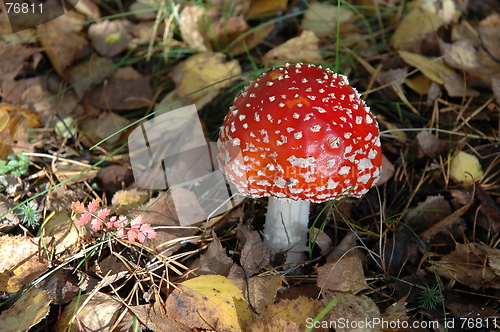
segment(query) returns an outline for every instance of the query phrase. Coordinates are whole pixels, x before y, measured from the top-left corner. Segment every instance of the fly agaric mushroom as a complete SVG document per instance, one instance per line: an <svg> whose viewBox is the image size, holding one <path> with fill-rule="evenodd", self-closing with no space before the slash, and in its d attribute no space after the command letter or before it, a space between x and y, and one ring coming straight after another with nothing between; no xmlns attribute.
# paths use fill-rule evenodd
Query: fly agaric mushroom
<svg viewBox="0 0 500 332"><path fill-rule="evenodd" d="M218 143L218 158L220 165L228 180L234 184L240 193L256 198L270 196L263 235L264 240L274 253L288 250L286 263L304 260L306 252L310 202L318 203L349 196L360 198L380 179L382 158L378 124L357 91L350 86L346 77L326 69L309 64L286 65L282 68L275 69L263 74L244 89L236 98L227 115L221 128Z"/></svg>

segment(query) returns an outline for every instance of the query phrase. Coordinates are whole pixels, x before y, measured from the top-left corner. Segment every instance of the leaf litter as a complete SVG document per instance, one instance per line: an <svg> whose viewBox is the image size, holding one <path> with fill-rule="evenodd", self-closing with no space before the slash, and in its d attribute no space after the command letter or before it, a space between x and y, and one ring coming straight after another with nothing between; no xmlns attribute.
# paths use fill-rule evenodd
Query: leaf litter
<svg viewBox="0 0 500 332"><path fill-rule="evenodd" d="M0 250L6 259L0 272L3 296L0 320L8 331L47 329L57 331L94 329L124 331L141 326L156 331L305 331L308 320L323 314L315 331L331 331L327 323L343 320L432 321L476 315L491 323L498 313L499 255L497 246L500 214L498 128L500 91L498 27L500 8L483 3L429 0L410 4L396 0L380 2L351 0L338 6L326 1L302 2L244 0L232 2L211 0L194 4L175 2L168 8L153 0L141 5L152 12L115 18L106 15L124 10L117 4L98 5L82 0L74 10L39 27L16 34L2 33L6 28L5 16L1 20L0 73L0 160L15 160L0 178L1 223ZM311 206L315 229L310 238L318 241L307 262L293 273L279 266L280 257L271 257L260 236L267 201L247 199L231 210L206 222L184 225L175 210L187 210L190 220L205 220L209 213L196 203L195 187L157 191L137 187L131 177L129 156L122 145L138 120L195 103L208 141L216 140L219 125L237 91L270 67L298 61L320 64L346 74L377 115L381 130L384 156L383 180L362 199ZM87 223L80 222L81 215L69 209L75 201L85 208L96 199L102 204ZM421 299L426 290L437 290L441 302L423 306ZM22 151L30 158L26 173L16 161ZM67 118L73 119L68 131L56 126ZM165 135L183 135L184 126ZM122 237L122 231L133 231L131 237ZM35 224L33 212L40 216L40 224ZM172 195L183 198L174 204ZM140 225L150 225L154 234Z"/></svg>

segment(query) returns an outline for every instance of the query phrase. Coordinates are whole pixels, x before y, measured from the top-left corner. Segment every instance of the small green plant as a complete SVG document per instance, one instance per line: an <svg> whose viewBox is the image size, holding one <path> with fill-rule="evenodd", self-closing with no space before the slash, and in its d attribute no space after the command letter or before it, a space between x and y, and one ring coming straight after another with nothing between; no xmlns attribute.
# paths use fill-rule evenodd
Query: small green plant
<svg viewBox="0 0 500 332"><path fill-rule="evenodd" d="M19 208L20 212L19 211L20 222L24 225L28 227L33 228L39 225L39 223L42 217L39 212L39 208L37 204L33 201L30 201L24 204Z"/></svg>
<svg viewBox="0 0 500 332"><path fill-rule="evenodd" d="M437 284L432 287L426 285L420 292L418 299L418 303L421 308L425 310L435 310L443 304L444 298L440 288L440 284Z"/></svg>
<svg viewBox="0 0 500 332"><path fill-rule="evenodd" d="M27 156L22 152L17 157L14 153L7 156L8 161L0 160L0 175L7 174L9 173L18 177L27 172L30 165L30 162Z"/></svg>

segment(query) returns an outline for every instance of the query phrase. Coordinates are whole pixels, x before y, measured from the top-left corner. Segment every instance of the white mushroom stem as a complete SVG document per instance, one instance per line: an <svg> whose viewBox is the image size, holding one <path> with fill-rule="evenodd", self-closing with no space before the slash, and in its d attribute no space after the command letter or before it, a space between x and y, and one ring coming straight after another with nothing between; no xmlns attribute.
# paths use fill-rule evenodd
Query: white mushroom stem
<svg viewBox="0 0 500 332"><path fill-rule="evenodd" d="M305 252L308 248L307 244L309 213L310 201L300 201L288 199L270 197L269 199L265 224L263 233L264 241L270 248L273 254L281 252L285 252L286 256L286 263L297 263L305 260L307 256Z"/></svg>

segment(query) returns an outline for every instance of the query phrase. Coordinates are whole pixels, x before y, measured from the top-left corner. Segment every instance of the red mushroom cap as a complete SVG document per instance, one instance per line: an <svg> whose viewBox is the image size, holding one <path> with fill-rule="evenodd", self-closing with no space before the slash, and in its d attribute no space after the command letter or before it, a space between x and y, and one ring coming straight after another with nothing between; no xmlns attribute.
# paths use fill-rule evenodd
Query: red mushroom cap
<svg viewBox="0 0 500 332"><path fill-rule="evenodd" d="M347 78L330 70L308 64L287 65L283 68L275 69L263 74L249 85L238 95L228 113L221 128L218 144L218 156L219 162L228 179L244 194L254 197L270 196L318 202L349 196L361 197L380 179L382 158L378 124L357 91L349 85Z"/></svg>

